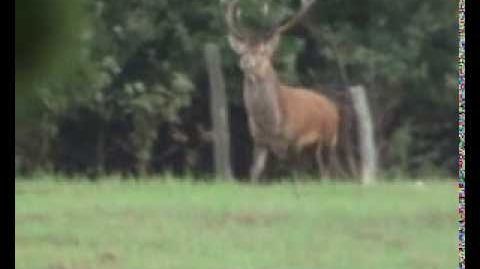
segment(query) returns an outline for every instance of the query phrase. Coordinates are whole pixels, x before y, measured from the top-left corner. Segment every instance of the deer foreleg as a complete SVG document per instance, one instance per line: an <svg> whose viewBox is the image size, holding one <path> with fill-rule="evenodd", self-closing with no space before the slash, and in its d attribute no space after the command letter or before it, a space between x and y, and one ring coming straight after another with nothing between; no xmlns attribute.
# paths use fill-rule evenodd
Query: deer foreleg
<svg viewBox="0 0 480 269"><path fill-rule="evenodd" d="M252 182L258 182L258 180L265 167L266 162L268 155L268 150L266 147L260 146L255 145L253 155L253 163L251 167L250 174L250 175Z"/></svg>

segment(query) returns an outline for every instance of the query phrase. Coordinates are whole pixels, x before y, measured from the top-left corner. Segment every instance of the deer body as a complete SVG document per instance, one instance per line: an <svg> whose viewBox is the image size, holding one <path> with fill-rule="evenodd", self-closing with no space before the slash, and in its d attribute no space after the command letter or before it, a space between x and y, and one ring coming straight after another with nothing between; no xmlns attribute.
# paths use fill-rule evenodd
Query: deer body
<svg viewBox="0 0 480 269"><path fill-rule="evenodd" d="M248 123L251 135L254 141L254 159L250 173L253 180L257 180L264 168L269 151L284 159L291 148L297 153L310 146L316 147L317 160L321 173L323 168L322 149L326 148L332 149L336 146L339 121L339 113L336 105L326 97L313 91L302 88L291 87L281 83L271 63L271 59L279 42L280 34L292 25L292 21L282 27L277 28L269 35L263 39L250 39L244 37L234 23L234 13L236 6L236 1L232 1L228 6L226 17L230 32L229 39L232 49L240 55L240 66L244 74L244 101L248 116ZM307 5L293 18L297 20L314 0L307 0Z"/></svg>
<svg viewBox="0 0 480 269"><path fill-rule="evenodd" d="M298 152L307 146L316 145L322 145L334 147L337 141L337 132L339 121L339 116L337 106L324 96L305 89L293 88L286 86L280 87L280 100L283 111L284 122L283 127L283 132L288 139Z"/></svg>
<svg viewBox="0 0 480 269"><path fill-rule="evenodd" d="M296 88L281 84L272 71L271 76L246 76L244 80L244 100L248 115L250 131L255 143L259 145L264 145L282 158L286 152L287 147L293 147L296 151L300 151L304 148L319 143L335 147L339 118L337 106L324 96L307 89Z"/></svg>

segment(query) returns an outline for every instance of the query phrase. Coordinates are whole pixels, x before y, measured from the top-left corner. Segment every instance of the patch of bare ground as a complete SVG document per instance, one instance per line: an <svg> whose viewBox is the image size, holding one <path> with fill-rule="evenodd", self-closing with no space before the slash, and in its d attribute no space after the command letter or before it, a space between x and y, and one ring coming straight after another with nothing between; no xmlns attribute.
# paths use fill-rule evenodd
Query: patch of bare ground
<svg viewBox="0 0 480 269"><path fill-rule="evenodd" d="M389 246L397 248L403 248L407 246L409 241L405 239L394 235L389 234L380 230L368 229L364 229L358 231L354 233L357 238L364 240L368 240L377 242L382 243Z"/></svg>
<svg viewBox="0 0 480 269"><path fill-rule="evenodd" d="M50 244L57 246L69 246L73 245L75 246L80 244L80 240L76 237L70 236L51 235L33 236L23 236L15 234L15 242L18 243L27 244L40 242Z"/></svg>
<svg viewBox="0 0 480 269"><path fill-rule="evenodd" d="M290 216L285 212L268 212L248 211L243 212L226 212L222 214L216 215L205 216L203 220L208 228L219 228L228 224L236 224L246 226L271 226L276 223L280 223L285 221Z"/></svg>
<svg viewBox="0 0 480 269"><path fill-rule="evenodd" d="M28 223L33 222L42 222L47 221L49 220L49 216L45 214L37 213L23 213L21 214L15 214L15 223L19 223L28 222Z"/></svg>
<svg viewBox="0 0 480 269"><path fill-rule="evenodd" d="M450 225L448 223L456 222L457 216L456 217L456 213L453 209L452 212L440 212L436 211L428 212L420 214L417 215L416 218L423 223L426 224L431 227L432 226L437 227L446 225Z"/></svg>
<svg viewBox="0 0 480 269"><path fill-rule="evenodd" d="M52 264L47 268L51 269L90 269L93 267L89 266L80 264L75 264L67 265L63 262L59 262Z"/></svg>
<svg viewBox="0 0 480 269"><path fill-rule="evenodd" d="M117 255L114 253L110 251L106 251L98 255L98 259L100 263L104 264L105 263L112 263L116 261L117 259Z"/></svg>

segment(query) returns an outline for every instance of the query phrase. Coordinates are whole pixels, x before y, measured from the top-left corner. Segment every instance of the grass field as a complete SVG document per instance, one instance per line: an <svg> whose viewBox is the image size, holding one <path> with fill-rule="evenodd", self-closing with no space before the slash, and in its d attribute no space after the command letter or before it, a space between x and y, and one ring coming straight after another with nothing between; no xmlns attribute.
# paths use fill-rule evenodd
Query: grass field
<svg viewBox="0 0 480 269"><path fill-rule="evenodd" d="M454 182L426 183L422 186L411 183L381 184L365 187L349 184L280 184L260 186L229 183L144 182L106 180L99 183L78 182L72 183L51 180L17 181L15 193L15 261L17 269L85 269L89 268L168 269L250 269L318 269L399 269L456 268L458 263L457 238L457 188Z"/></svg>

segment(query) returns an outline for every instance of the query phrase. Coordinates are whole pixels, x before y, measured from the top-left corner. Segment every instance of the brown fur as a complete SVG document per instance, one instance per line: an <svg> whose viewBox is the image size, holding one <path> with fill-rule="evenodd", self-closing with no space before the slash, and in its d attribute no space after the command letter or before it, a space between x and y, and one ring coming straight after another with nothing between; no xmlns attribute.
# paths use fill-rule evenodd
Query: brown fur
<svg viewBox="0 0 480 269"><path fill-rule="evenodd" d="M320 144L333 147L336 146L339 121L339 113L336 105L326 97L309 90L281 85L279 94L281 107L284 121L283 131L285 135L291 142L298 151L308 146Z"/></svg>

